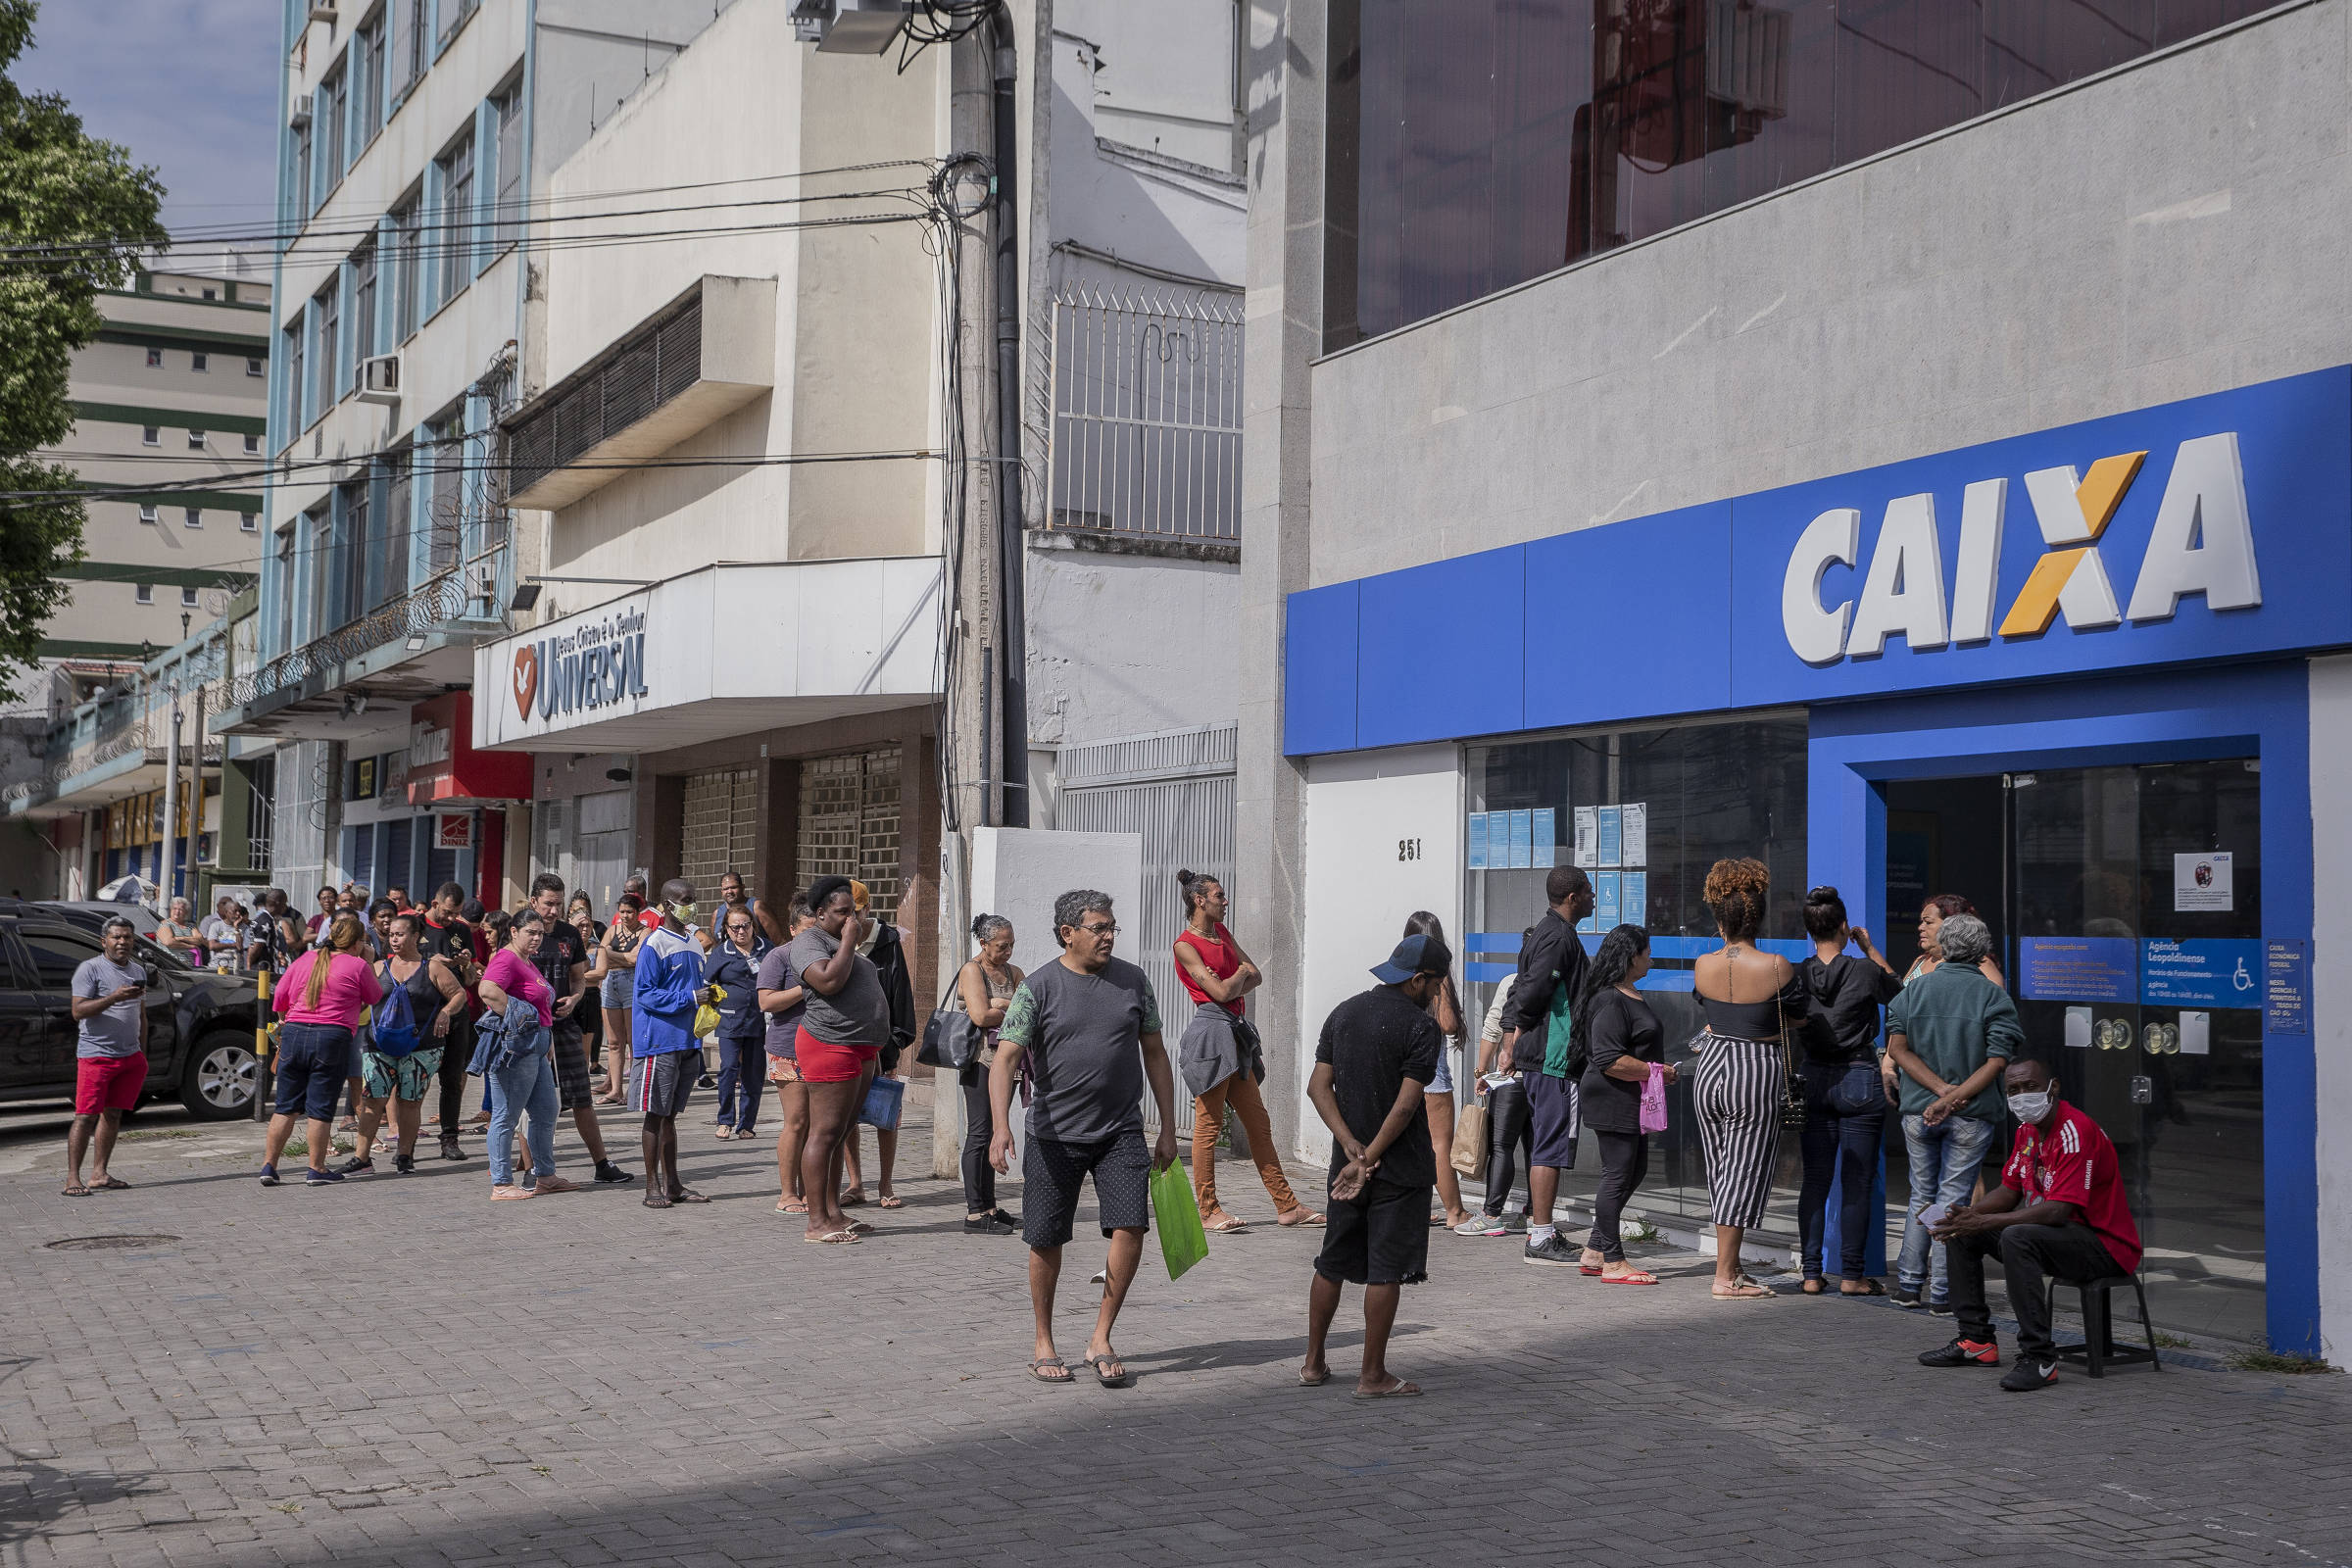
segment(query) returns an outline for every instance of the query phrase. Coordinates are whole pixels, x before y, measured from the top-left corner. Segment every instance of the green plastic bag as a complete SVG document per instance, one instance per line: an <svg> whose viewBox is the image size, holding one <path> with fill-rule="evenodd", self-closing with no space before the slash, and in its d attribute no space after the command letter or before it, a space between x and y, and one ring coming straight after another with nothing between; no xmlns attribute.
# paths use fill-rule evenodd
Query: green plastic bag
<svg viewBox="0 0 2352 1568"><path fill-rule="evenodd" d="M1177 1279L1207 1256L1206 1233L1196 1202L1191 1180L1181 1161L1173 1161L1163 1170L1154 1171L1150 1181L1153 1213L1170 1280Z"/></svg>

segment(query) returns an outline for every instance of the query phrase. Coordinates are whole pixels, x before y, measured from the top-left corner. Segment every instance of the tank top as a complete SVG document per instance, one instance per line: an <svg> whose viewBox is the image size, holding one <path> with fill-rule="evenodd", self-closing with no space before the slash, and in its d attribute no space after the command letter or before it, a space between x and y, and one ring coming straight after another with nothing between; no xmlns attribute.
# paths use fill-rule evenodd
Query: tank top
<svg viewBox="0 0 2352 1568"><path fill-rule="evenodd" d="M1240 968L1240 959L1233 950L1229 931L1220 923L1213 938L1201 936L1188 927L1176 940L1179 946L1190 946L1212 976L1221 980L1231 977ZM1179 959L1176 972L1196 1005L1210 1003L1214 1000L1201 989ZM1220 1004L1236 1018L1244 1015L1244 1004L1240 998Z"/></svg>
<svg viewBox="0 0 2352 1568"><path fill-rule="evenodd" d="M420 959L414 973L405 982L398 982L408 993L419 1039L428 1045L433 1042L432 1020L444 1004L444 999L430 977L430 956ZM384 959L378 969L388 991L394 983L391 972L392 959Z"/></svg>
<svg viewBox="0 0 2352 1568"><path fill-rule="evenodd" d="M1797 971L1777 995L1753 1002L1721 1001L1698 996L1710 1031L1720 1036L1750 1041L1780 1041L1784 1033L1784 1013L1801 1020L1805 1016L1806 999L1801 971Z"/></svg>

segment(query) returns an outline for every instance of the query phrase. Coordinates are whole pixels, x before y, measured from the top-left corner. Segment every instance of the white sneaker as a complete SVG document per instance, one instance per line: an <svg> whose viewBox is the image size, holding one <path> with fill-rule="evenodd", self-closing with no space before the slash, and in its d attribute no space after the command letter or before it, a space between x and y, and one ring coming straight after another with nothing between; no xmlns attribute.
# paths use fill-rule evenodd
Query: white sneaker
<svg viewBox="0 0 2352 1568"><path fill-rule="evenodd" d="M1507 1226L1503 1218L1474 1211L1469 1219L1462 1224L1453 1228L1453 1234L1465 1237L1498 1237L1507 1234Z"/></svg>

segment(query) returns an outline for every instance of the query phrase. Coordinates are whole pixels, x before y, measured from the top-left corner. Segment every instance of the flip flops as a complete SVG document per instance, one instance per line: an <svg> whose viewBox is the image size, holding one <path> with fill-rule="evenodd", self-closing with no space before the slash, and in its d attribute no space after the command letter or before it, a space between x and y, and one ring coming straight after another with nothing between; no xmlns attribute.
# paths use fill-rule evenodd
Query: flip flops
<svg viewBox="0 0 2352 1568"><path fill-rule="evenodd" d="M1370 1391L1359 1389L1352 1391L1351 1397L1361 1400L1367 1400L1396 1397L1419 1396L1423 1391L1415 1384L1401 1379L1386 1390Z"/></svg>
<svg viewBox="0 0 2352 1568"><path fill-rule="evenodd" d="M804 1242L813 1245L858 1245L861 1239L856 1232L846 1229L814 1236L804 1236Z"/></svg>
<svg viewBox="0 0 2352 1568"><path fill-rule="evenodd" d="M1220 1213L1213 1222L1204 1221L1203 1228L1207 1233L1228 1234L1247 1231L1247 1224L1239 1218L1226 1213Z"/></svg>
<svg viewBox="0 0 2352 1568"><path fill-rule="evenodd" d="M1327 1225L1327 1215L1306 1209L1304 1205L1299 1205L1284 1215L1277 1215L1276 1224L1285 1228L1319 1228ZM1290 1216L1303 1214L1300 1219Z"/></svg>
<svg viewBox="0 0 2352 1568"><path fill-rule="evenodd" d="M72 1198L91 1196L93 1189L85 1184L76 1183L61 1189L61 1196Z"/></svg>
<svg viewBox="0 0 2352 1568"><path fill-rule="evenodd" d="M668 1200L674 1204L696 1204L709 1203L711 1200L694 1189L683 1189L667 1195Z"/></svg>
<svg viewBox="0 0 2352 1568"><path fill-rule="evenodd" d="M129 1190L132 1184L110 1175L108 1179L101 1183L90 1184L93 1191L113 1191Z"/></svg>
<svg viewBox="0 0 2352 1568"><path fill-rule="evenodd" d="M1028 1363L1028 1371L1033 1380L1050 1385L1066 1386L1074 1383L1074 1378L1064 1360L1056 1355L1034 1360ZM1057 1377L1046 1376L1046 1370L1050 1368L1059 1370L1062 1375Z"/></svg>
<svg viewBox="0 0 2352 1568"><path fill-rule="evenodd" d="M877 1206L883 1209L899 1209L905 1206L904 1200L894 1195L882 1195L877 1201Z"/></svg>
<svg viewBox="0 0 2352 1568"><path fill-rule="evenodd" d="M1328 1383L1330 1375L1327 1368L1323 1373L1310 1375L1302 1370L1298 1375L1298 1382L1300 1387L1319 1387Z"/></svg>
<svg viewBox="0 0 2352 1568"><path fill-rule="evenodd" d="M1656 1276L1645 1271L1636 1270L1623 1275L1613 1276L1602 1273L1598 1276L1601 1284L1611 1285L1654 1286L1659 1283Z"/></svg>
<svg viewBox="0 0 2352 1568"><path fill-rule="evenodd" d="M1094 1369L1101 1387L1107 1389L1124 1389L1132 1384L1132 1374L1124 1365L1122 1358L1113 1353L1090 1354L1083 1359ZM1107 1370L1113 1364L1121 1369L1115 1375Z"/></svg>

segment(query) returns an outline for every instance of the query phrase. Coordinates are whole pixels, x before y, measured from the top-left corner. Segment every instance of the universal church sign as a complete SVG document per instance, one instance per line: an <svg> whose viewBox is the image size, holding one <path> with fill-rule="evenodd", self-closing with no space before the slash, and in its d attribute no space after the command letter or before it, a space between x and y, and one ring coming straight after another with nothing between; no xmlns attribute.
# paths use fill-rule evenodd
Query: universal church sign
<svg viewBox="0 0 2352 1568"><path fill-rule="evenodd" d="M514 646L512 658L510 694L519 716L526 724L534 717L544 721L622 704L633 706L650 696L645 652L647 612L643 602L626 602L544 638Z"/></svg>

